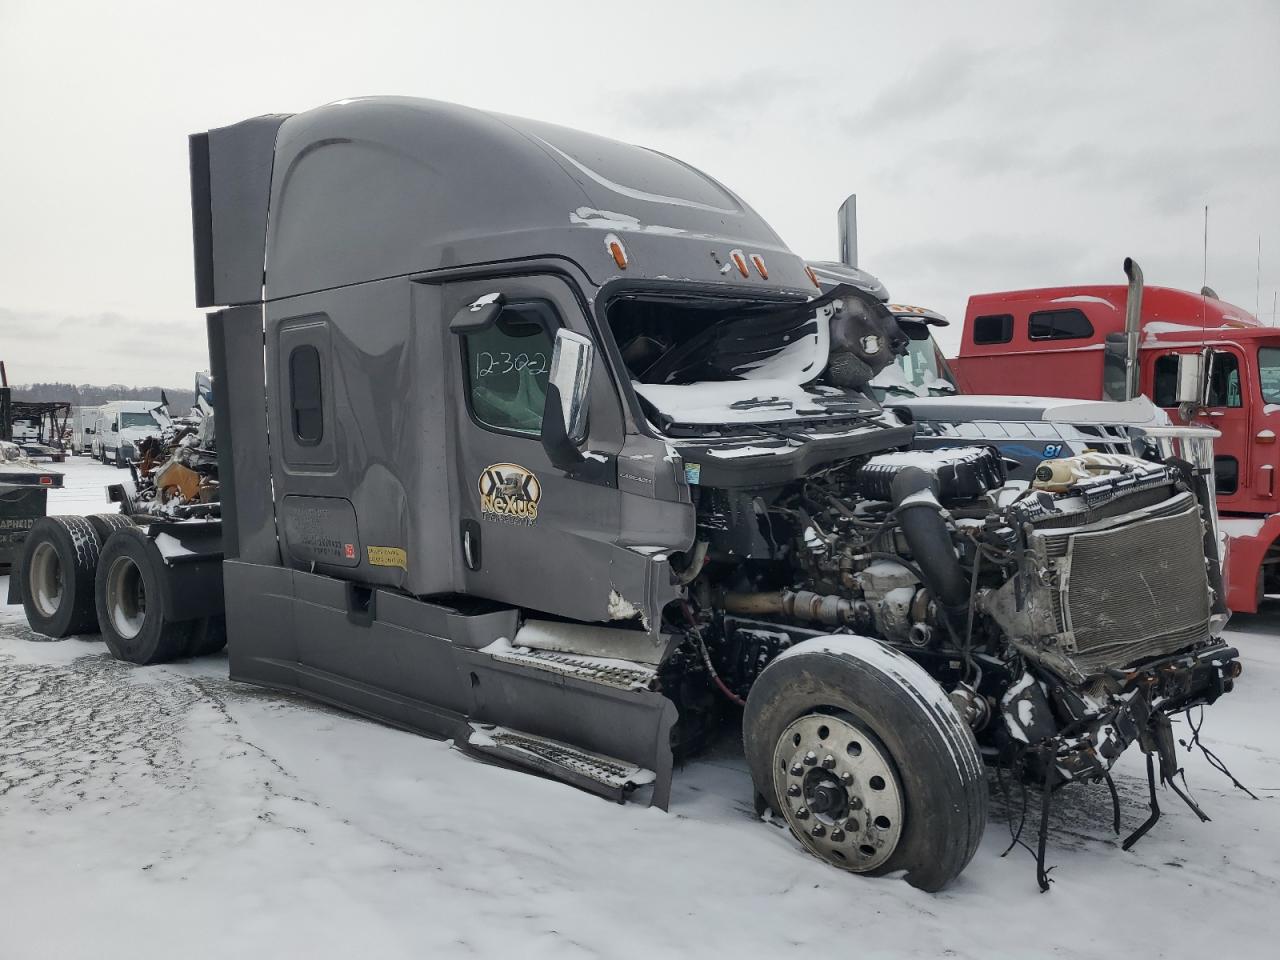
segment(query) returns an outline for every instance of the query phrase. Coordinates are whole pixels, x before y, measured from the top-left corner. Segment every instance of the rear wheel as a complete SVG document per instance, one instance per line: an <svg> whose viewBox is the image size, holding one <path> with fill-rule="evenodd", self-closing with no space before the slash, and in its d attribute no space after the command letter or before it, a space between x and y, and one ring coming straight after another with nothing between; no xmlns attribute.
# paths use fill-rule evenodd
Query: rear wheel
<svg viewBox="0 0 1280 960"><path fill-rule="evenodd" d="M90 515L85 518L93 527L99 538L100 542L105 543L111 533L118 529L133 526L133 519L123 514L100 514L96 515Z"/></svg>
<svg viewBox="0 0 1280 960"><path fill-rule="evenodd" d="M113 531L103 548L97 575L97 614L104 641L115 658L138 664L151 664L171 661L185 655L197 620L174 620L168 607L169 602L164 588L165 566L158 550L141 529L129 526Z"/></svg>
<svg viewBox="0 0 1280 960"><path fill-rule="evenodd" d="M95 569L99 559L100 539L90 523L83 517L54 516L40 518L33 525L25 541L20 575L22 603L30 626L39 633L58 638L97 630L94 600Z"/></svg>
<svg viewBox="0 0 1280 960"><path fill-rule="evenodd" d="M986 820L987 789L982 764L973 736L936 682L917 663L867 637L837 636L802 642L763 671L750 692L744 716L744 744L757 790L809 851L846 871L874 875L903 870L909 883L926 890L940 890L963 870L977 849Z"/></svg>

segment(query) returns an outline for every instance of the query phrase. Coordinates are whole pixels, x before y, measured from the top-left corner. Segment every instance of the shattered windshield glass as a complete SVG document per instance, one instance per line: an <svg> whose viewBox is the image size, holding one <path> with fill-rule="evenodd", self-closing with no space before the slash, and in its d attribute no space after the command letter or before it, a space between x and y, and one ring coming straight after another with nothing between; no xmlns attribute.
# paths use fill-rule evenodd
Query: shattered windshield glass
<svg viewBox="0 0 1280 960"><path fill-rule="evenodd" d="M907 337L884 305L863 291L842 285L810 300L763 301L715 296L666 295L660 292L631 294L608 305L608 324L646 414L662 430L673 424L711 428L805 420L820 422L841 419L875 417L880 409L867 389L872 378L906 348Z"/></svg>

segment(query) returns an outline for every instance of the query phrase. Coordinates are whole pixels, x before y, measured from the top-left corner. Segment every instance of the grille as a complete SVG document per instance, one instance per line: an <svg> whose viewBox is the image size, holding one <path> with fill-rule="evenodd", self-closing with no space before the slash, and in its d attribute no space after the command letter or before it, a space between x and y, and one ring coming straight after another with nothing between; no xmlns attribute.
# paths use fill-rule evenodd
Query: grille
<svg viewBox="0 0 1280 960"><path fill-rule="evenodd" d="M1155 508L1141 520L1108 528L1066 535L1066 554L1060 562L1061 588L1055 608L1062 628L1074 634L1075 650L1071 657L1084 674L1097 673L1108 667L1124 668L1143 658L1171 654L1209 636L1210 595L1203 551L1203 530L1197 501L1187 493Z"/></svg>

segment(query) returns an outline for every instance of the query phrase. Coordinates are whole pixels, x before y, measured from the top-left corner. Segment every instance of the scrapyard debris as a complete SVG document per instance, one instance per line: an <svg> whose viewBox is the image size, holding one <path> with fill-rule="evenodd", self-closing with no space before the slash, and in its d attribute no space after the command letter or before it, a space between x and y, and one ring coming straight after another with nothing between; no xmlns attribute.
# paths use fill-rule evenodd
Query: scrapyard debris
<svg viewBox="0 0 1280 960"><path fill-rule="evenodd" d="M148 437L139 443L139 459L130 465L134 489L125 512L166 517L219 517L220 513L216 447L214 441L214 416L209 414L197 420L171 419L162 429L159 437Z"/></svg>

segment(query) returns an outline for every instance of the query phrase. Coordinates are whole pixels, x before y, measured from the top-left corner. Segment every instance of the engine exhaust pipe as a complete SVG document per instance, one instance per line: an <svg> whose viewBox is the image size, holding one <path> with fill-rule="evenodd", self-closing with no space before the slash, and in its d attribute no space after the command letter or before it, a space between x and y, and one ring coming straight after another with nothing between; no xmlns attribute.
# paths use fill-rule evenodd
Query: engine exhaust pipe
<svg viewBox="0 0 1280 960"><path fill-rule="evenodd" d="M1125 319L1126 347L1126 391L1125 400L1132 400L1140 394L1139 340L1144 279L1142 271L1137 262L1131 258L1125 258L1123 266L1128 282Z"/></svg>

